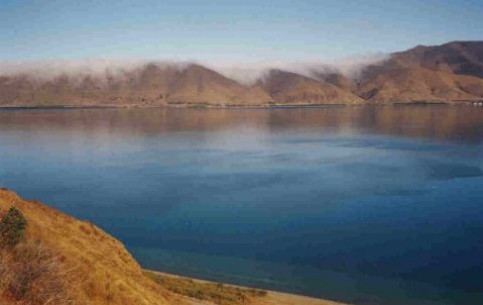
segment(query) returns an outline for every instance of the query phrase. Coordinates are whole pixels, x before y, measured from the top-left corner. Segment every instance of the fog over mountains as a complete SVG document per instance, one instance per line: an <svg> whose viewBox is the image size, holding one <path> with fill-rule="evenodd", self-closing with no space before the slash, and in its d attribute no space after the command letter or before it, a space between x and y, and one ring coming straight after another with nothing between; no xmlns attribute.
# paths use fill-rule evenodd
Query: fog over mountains
<svg viewBox="0 0 483 305"><path fill-rule="evenodd" d="M202 64L186 62L172 62L137 60L96 60L74 61L14 62L0 62L0 106L192 106L247 106L339 104L434 102L462 102L483 100L483 42L478 41L448 43L440 46L418 46L412 49L387 55L370 56L331 63L285 63L240 65Z"/></svg>

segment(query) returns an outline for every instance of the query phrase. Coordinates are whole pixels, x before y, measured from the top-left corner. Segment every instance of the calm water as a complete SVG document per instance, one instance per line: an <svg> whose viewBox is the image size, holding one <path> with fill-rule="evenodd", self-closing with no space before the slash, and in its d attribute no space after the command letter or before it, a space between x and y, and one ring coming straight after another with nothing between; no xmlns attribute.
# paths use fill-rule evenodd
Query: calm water
<svg viewBox="0 0 483 305"><path fill-rule="evenodd" d="M41 200L70 214L93 222L123 241L144 267L198 277L299 293L360 304L483 304L483 109L463 106L390 106L304 109L248 110L105 109L61 110L0 110L0 185L15 190L24 197Z"/></svg>

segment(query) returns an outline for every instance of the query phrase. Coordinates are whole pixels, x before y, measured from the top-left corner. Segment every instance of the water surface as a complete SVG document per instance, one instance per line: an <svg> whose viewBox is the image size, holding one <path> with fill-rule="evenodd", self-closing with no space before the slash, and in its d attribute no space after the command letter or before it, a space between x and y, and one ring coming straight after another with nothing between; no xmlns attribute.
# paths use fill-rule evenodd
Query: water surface
<svg viewBox="0 0 483 305"><path fill-rule="evenodd" d="M483 110L478 108L449 106L388 106L302 109L252 109L213 110L191 109L150 109L0 110L0 185L15 190L24 197L38 199L77 217L91 221L124 242L144 267L196 277L286 291L360 304L483 304Z"/></svg>

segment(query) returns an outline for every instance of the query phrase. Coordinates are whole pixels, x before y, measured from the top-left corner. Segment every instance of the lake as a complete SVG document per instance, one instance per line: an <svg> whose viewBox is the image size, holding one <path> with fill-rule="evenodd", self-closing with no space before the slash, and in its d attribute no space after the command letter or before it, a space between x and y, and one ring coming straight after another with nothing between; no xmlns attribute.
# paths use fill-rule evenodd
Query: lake
<svg viewBox="0 0 483 305"><path fill-rule="evenodd" d="M412 106L411 105L276 109L12 109L0 111L0 185L17 191L22 197L40 200L78 218L91 221L123 242L143 267L178 274L290 292L360 304L483 304L483 108L466 106Z"/></svg>

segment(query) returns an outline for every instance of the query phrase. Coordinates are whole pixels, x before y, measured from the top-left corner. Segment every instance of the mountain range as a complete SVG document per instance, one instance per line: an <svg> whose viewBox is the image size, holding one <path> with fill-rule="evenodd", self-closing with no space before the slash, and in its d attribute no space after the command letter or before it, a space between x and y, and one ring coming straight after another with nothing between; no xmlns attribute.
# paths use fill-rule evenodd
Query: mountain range
<svg viewBox="0 0 483 305"><path fill-rule="evenodd" d="M351 77L336 70L331 71L314 69L308 73L301 74L279 69L268 70L259 80L252 84L242 84L216 71L198 64L189 64L181 68L174 65L158 65L154 63L146 63L139 67L125 70L120 74L107 74L103 76L84 74L80 76L62 74L52 78L42 77L41 73L3 73L0 69L0 107L92 106L136 106L140 107L161 106L198 106L213 107L342 104L387 103L413 103L417 102L438 103L444 102L455 103L483 101L483 41L458 41L436 46L418 46L409 50L390 54L385 60L365 66L357 75Z"/></svg>

